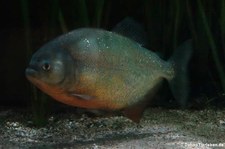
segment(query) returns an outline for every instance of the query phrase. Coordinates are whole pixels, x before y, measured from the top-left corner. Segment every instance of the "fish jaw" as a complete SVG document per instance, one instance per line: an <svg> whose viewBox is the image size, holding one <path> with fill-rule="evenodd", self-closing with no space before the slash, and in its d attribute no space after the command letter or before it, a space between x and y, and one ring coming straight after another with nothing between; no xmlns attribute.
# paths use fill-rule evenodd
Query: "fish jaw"
<svg viewBox="0 0 225 149"><path fill-rule="evenodd" d="M36 77L38 72L38 70L34 67L29 67L25 70L25 74L28 80L29 80Z"/></svg>

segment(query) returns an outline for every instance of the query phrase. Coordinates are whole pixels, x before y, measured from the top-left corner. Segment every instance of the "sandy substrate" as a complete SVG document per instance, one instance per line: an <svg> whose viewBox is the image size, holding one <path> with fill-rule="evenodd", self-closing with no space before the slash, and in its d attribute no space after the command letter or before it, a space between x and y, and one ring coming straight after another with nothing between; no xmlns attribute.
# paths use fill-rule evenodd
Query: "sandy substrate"
<svg viewBox="0 0 225 149"><path fill-rule="evenodd" d="M109 117L101 117L93 118L89 117L84 114L78 117L76 113L55 114L49 117L47 125L39 128L32 125L31 116L29 113L23 112L16 110L4 110L0 111L0 149L7 148L57 148L61 149L74 148L92 149L121 148L139 149L160 148L203 148L201 149L210 148L225 148L225 110L219 111L210 110L198 111L165 110L165 109L154 108L146 110L146 111L140 123L137 124L121 116Z"/></svg>

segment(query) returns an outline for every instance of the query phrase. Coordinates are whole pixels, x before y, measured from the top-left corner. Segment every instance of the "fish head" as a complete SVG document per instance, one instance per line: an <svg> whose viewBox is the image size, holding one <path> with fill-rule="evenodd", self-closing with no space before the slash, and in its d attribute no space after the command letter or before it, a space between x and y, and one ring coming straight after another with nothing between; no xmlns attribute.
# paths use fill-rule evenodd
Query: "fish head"
<svg viewBox="0 0 225 149"><path fill-rule="evenodd" d="M32 57L28 67L26 70L26 76L30 82L31 82L38 87L41 88L41 83L43 86L43 84L52 86L56 85L58 86L62 85L65 81L65 80L70 78L71 71L73 71L73 60L72 58L66 49L61 48L52 46L45 46L41 48L35 53L34 53Z"/></svg>

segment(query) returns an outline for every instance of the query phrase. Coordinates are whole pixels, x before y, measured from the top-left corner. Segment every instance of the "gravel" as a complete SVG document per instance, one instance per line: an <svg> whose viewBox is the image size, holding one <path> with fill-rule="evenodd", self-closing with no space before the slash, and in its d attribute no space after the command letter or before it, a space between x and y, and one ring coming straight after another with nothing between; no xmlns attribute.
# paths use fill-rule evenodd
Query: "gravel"
<svg viewBox="0 0 225 149"><path fill-rule="evenodd" d="M13 109L0 111L0 149L7 148L62 148L66 149L73 148L95 149L118 148L144 149L155 148L221 148L225 148L225 110L218 111L210 110L197 111L179 110L172 110L156 108L147 109L140 123L137 124L126 118L121 116L105 117L88 117L87 115L83 114L79 116L74 112L57 114L53 114L48 117L47 125L40 127L34 127L32 120L32 115L21 110L15 110Z"/></svg>

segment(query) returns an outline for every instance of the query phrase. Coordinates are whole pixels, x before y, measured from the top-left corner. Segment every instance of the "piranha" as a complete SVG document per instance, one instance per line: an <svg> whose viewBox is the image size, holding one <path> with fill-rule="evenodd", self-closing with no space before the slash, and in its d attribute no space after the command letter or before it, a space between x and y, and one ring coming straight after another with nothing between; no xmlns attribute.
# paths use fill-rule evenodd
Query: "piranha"
<svg viewBox="0 0 225 149"><path fill-rule="evenodd" d="M80 28L60 36L44 45L34 54L25 73L28 80L41 90L55 99L65 104L77 107L89 109L112 111L121 111L126 116L136 122L139 121L147 104L156 92L165 78L168 81L172 92L175 98L183 107L187 101L188 95L188 87L187 70L188 62L191 56L191 41L187 41L176 49L174 53L169 60L165 61L155 53L145 48L139 43L132 39L117 33L100 29L88 28Z"/></svg>

